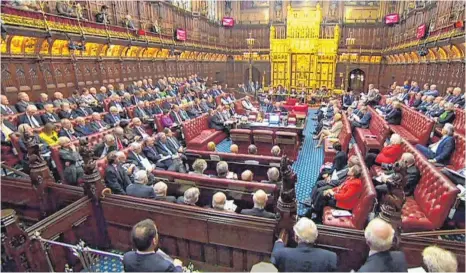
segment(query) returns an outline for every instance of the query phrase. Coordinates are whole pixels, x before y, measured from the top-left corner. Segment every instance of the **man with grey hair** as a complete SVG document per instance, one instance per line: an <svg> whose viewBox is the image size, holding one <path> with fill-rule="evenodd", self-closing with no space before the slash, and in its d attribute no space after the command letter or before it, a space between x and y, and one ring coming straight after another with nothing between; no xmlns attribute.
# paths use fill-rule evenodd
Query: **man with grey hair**
<svg viewBox="0 0 466 273"><path fill-rule="evenodd" d="M238 179L237 175L234 173L229 171L228 167L228 163L225 161L219 161L216 166L217 176L219 178L231 179L236 180Z"/></svg>
<svg viewBox="0 0 466 273"><path fill-rule="evenodd" d="M112 134L108 134L104 136L104 141L95 146L94 151L94 155L97 157L102 158L104 157L111 152L117 150L116 141L115 143L115 138Z"/></svg>
<svg viewBox="0 0 466 273"><path fill-rule="evenodd" d="M147 185L148 181L148 179L147 172L143 170L138 170L138 171L134 173L134 183L131 184L127 186L126 191L127 195L143 198L150 198L152 199L156 197L154 190L152 187Z"/></svg>
<svg viewBox="0 0 466 273"><path fill-rule="evenodd" d="M285 247L285 243L280 238L275 242L271 257L271 261L277 268L279 272L334 272L337 268L337 257L336 253L312 246L318 237L318 232L317 227L313 221L303 216L293 227L295 236L295 240L299 245L295 248Z"/></svg>
<svg viewBox="0 0 466 273"><path fill-rule="evenodd" d="M225 210L225 204L227 200L226 195L222 192L218 192L214 194L212 198L212 208L217 210L221 210L221 211Z"/></svg>
<svg viewBox="0 0 466 273"><path fill-rule="evenodd" d="M412 196L417 185L421 177L420 171L415 164L415 158L413 154L409 153L403 153L399 161L398 161L400 165L406 168L406 174L405 178L406 180L406 184L404 190L406 196ZM382 175L382 183L375 187L378 197L378 201L385 194L389 191L386 183L387 181L387 177Z"/></svg>
<svg viewBox="0 0 466 273"><path fill-rule="evenodd" d="M455 254L447 250L441 248L437 246L433 245L434 246L429 246L424 249L422 253L423 261L424 264L427 268L428 272L458 272L458 263L457 258Z"/></svg>
<svg viewBox="0 0 466 273"><path fill-rule="evenodd" d="M272 147L271 152L272 156L277 157L279 157L280 156L281 150L279 146L277 145L276 145Z"/></svg>
<svg viewBox="0 0 466 273"><path fill-rule="evenodd" d="M266 181L261 181L266 183L277 184L280 180L280 173L277 167L272 167L268 169L267 174L268 180Z"/></svg>
<svg viewBox="0 0 466 273"><path fill-rule="evenodd" d="M379 218L376 218L369 222L364 233L366 240L366 242L370 249L368 257L364 265L360 268L358 272L407 272L407 264L404 253L400 251L389 251L393 243L395 232L391 225Z"/></svg>
<svg viewBox="0 0 466 273"><path fill-rule="evenodd" d="M248 154L255 155L257 154L257 147L253 144L252 144L248 146Z"/></svg>
<svg viewBox="0 0 466 273"><path fill-rule="evenodd" d="M25 111L24 115L19 116L19 123L22 124L27 124L31 126L33 128L39 128L44 125L41 118L40 117L37 113L37 111L38 111L36 106L31 104L25 107Z"/></svg>
<svg viewBox="0 0 466 273"><path fill-rule="evenodd" d="M265 207L267 203L268 198L267 193L262 190L259 190L254 193L253 197L254 207L251 209L245 209L241 210L241 214L250 215L267 218L274 219L275 219L275 214L270 212L265 211Z"/></svg>
<svg viewBox="0 0 466 273"><path fill-rule="evenodd" d="M153 187L154 190L156 195L155 198L155 200L171 202L171 203L175 203L176 201L176 197L172 196L167 196L167 192L168 188L167 184L163 182L157 182Z"/></svg>
<svg viewBox="0 0 466 273"><path fill-rule="evenodd" d="M454 126L448 123L443 126L442 131L442 138L437 142L432 144L427 147L416 143L416 149L420 151L428 160L429 162L434 163L441 165L448 165L450 158L455 149Z"/></svg>
<svg viewBox="0 0 466 273"><path fill-rule="evenodd" d="M200 192L198 188L194 187L191 187L184 192L184 195L179 197L176 202L180 204L195 206L199 199Z"/></svg>
<svg viewBox="0 0 466 273"><path fill-rule="evenodd" d="M144 154L142 151L142 147L140 143L136 142L134 142L130 144L130 151L128 154L128 161L129 161L136 165L137 168L140 169L145 170L150 173L151 171L155 169L155 165L152 164Z"/></svg>
<svg viewBox="0 0 466 273"><path fill-rule="evenodd" d="M118 110L117 107L113 106L112 105L109 109L109 113L105 115L104 120L107 124L109 124L113 127L118 125L122 119L121 118Z"/></svg>

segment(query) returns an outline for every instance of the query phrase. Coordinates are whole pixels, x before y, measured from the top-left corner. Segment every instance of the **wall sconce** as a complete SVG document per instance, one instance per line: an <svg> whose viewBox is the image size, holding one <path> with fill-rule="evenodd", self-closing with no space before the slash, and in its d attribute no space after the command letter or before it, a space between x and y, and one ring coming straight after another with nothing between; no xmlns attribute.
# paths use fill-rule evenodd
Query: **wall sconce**
<svg viewBox="0 0 466 273"><path fill-rule="evenodd" d="M363 81L364 81L364 76L362 74L360 80Z"/></svg>
<svg viewBox="0 0 466 273"><path fill-rule="evenodd" d="M351 74L350 77L352 80L356 77L355 76L354 74Z"/></svg>

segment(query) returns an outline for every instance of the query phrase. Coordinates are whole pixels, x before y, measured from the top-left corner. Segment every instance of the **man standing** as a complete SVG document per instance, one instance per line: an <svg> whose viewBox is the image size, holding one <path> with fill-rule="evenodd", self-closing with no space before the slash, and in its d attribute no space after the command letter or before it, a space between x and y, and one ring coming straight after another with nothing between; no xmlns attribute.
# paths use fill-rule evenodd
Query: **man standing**
<svg viewBox="0 0 466 273"><path fill-rule="evenodd" d="M146 219L136 224L132 230L131 236L133 244L137 250L125 253L123 260L124 270L127 272L182 272L182 262L177 259L173 260L173 263L164 257L165 254L159 250L155 251L158 249L159 240L157 228L152 220Z"/></svg>
<svg viewBox="0 0 466 273"><path fill-rule="evenodd" d="M407 272L407 264L404 253L400 251L390 251L393 241L395 231L393 229L391 225L379 218L371 220L365 230L365 234L366 242L370 249L368 258L363 266L359 270L359 272Z"/></svg>
<svg viewBox="0 0 466 273"><path fill-rule="evenodd" d="M318 231L314 222L307 218L303 217L295 224L293 228L295 236L295 240L299 245L295 248L287 248L281 239L276 240L272 253L271 262L275 265L279 272L331 272L336 270L337 266L337 255L333 252L315 247L314 248L314 243L318 235Z"/></svg>

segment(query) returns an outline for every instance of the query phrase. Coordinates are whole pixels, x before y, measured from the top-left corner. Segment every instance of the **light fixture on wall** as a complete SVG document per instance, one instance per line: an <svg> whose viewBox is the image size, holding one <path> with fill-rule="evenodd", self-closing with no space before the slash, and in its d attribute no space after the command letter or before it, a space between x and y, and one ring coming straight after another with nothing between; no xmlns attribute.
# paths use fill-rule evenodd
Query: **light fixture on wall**
<svg viewBox="0 0 466 273"><path fill-rule="evenodd" d="M350 77L352 80L356 77L355 76L354 74L351 74Z"/></svg>

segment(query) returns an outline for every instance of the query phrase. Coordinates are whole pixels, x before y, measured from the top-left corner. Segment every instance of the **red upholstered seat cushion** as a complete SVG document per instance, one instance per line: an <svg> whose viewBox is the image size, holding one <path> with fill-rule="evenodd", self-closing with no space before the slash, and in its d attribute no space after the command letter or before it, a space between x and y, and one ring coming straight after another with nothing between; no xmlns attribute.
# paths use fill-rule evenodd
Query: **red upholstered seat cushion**
<svg viewBox="0 0 466 273"><path fill-rule="evenodd" d="M391 125L392 131L397 134L401 136L402 138L406 140L410 143L412 144L416 144L419 143L419 138L415 137L410 131L401 125Z"/></svg>
<svg viewBox="0 0 466 273"><path fill-rule="evenodd" d="M274 134L277 136L295 137L298 135L294 132L293 132L278 131Z"/></svg>
<svg viewBox="0 0 466 273"><path fill-rule="evenodd" d="M463 135L457 134L455 132L454 138L455 136L455 149L452 155L451 154L450 164L452 169L457 170L464 168L465 164L465 138Z"/></svg>
<svg viewBox="0 0 466 273"><path fill-rule="evenodd" d="M455 110L455 118L453 122L453 127L454 125L455 130L458 134L463 135L465 134L465 130L464 126L465 122L465 110L461 108Z"/></svg>
<svg viewBox="0 0 466 273"><path fill-rule="evenodd" d="M328 206L324 208L323 214L322 221L324 225L336 226L346 228L355 229L355 228L352 221L353 221L353 215L349 216L341 217L334 217L331 213L336 209Z"/></svg>
<svg viewBox="0 0 466 273"><path fill-rule="evenodd" d="M251 134L251 130L247 129L233 129L229 132L232 134Z"/></svg>
<svg viewBox="0 0 466 273"><path fill-rule="evenodd" d="M206 129L208 130L203 130L199 135L191 140L190 143L197 144L201 144L206 143L211 139L215 138L217 135L221 133L221 131L217 131L214 129Z"/></svg>
<svg viewBox="0 0 466 273"><path fill-rule="evenodd" d="M402 212L402 226L404 231L409 230L433 230L434 228L432 223L426 216L422 209L412 197L408 197L403 207Z"/></svg>

